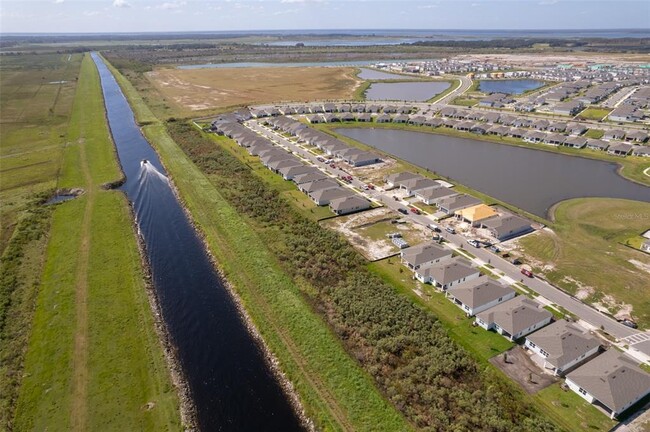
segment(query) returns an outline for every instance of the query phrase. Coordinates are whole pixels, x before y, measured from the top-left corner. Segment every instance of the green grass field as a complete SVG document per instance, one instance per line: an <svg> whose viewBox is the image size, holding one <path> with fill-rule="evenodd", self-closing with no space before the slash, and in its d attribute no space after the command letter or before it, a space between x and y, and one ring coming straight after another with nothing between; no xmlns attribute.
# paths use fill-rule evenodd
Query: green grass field
<svg viewBox="0 0 650 432"><path fill-rule="evenodd" d="M323 430L411 430L410 426L376 389L372 380L345 351L336 337L305 301L300 288L281 269L272 251L267 248L265 242L227 202L206 176L194 165L171 139L162 124L151 124L143 128L146 136L159 152L180 193L182 199L202 231L211 250L228 279L234 286L244 305L268 346L279 360L281 368L296 389L309 417ZM123 76L118 75L118 81L134 105L139 105L138 96Z"/></svg>
<svg viewBox="0 0 650 432"><path fill-rule="evenodd" d="M577 117L587 120L594 120L599 121L604 119L613 109L609 109L597 107L589 107L584 110L577 115Z"/></svg>
<svg viewBox="0 0 650 432"><path fill-rule="evenodd" d="M179 430L181 426L178 400L154 325L130 211L125 197L119 192L102 190L101 185L121 177L105 118L99 76L90 57L86 56L83 61L66 138L69 142L64 153L60 187L82 187L87 191L80 198L58 205L54 211L42 278L24 367L22 383L13 422L15 430Z"/></svg>
<svg viewBox="0 0 650 432"><path fill-rule="evenodd" d="M650 278L642 266L650 266L650 255L623 245L627 240L648 229L648 220L650 216L650 204L628 200L586 198L566 201L560 204L555 211L554 234L544 231L523 238L519 242L526 254L542 262L553 265L553 269L545 272L547 278L569 292L574 293L578 292L581 284L592 291L586 301L602 301L604 295L611 295L617 301L633 306L633 316L641 327L650 327L650 291L637 288L650 285ZM616 312L619 308L613 307L611 312Z"/></svg>
<svg viewBox="0 0 650 432"><path fill-rule="evenodd" d="M450 104L460 106L471 107L477 104L478 104L479 100L478 99L466 98L459 97L450 102L452 103Z"/></svg>

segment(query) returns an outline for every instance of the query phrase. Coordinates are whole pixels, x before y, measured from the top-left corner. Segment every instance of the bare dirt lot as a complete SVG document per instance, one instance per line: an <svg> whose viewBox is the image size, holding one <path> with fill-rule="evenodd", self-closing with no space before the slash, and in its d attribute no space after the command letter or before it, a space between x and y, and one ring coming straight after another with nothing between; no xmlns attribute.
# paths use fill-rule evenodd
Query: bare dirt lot
<svg viewBox="0 0 650 432"><path fill-rule="evenodd" d="M527 393L534 394L557 381L554 377L543 372L530 358L527 352L519 346L515 347L503 354L493 357L489 361L500 369L513 380L520 384Z"/></svg>
<svg viewBox="0 0 650 432"><path fill-rule="evenodd" d="M427 240L431 232L419 225L408 222L396 224L391 223L392 219L398 219L398 213L383 207L347 216L339 217L325 221L324 225L343 234L362 255L369 260L373 261L393 255L400 251L386 235L390 233L400 233L405 240L412 246Z"/></svg>
<svg viewBox="0 0 650 432"><path fill-rule="evenodd" d="M275 67L271 68L228 68L184 69L160 69L147 73L146 76L168 101L172 101L184 111L190 113L202 110L239 105L291 101L350 98L361 81L354 76L354 68L312 67Z"/></svg>

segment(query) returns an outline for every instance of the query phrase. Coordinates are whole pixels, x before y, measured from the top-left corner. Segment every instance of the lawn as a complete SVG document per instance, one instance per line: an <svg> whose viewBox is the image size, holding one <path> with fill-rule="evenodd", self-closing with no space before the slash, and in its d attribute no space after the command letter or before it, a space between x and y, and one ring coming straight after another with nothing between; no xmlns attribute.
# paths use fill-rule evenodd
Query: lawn
<svg viewBox="0 0 650 432"><path fill-rule="evenodd" d="M67 135L70 142L66 149L60 185L85 188L85 195L57 206L54 213L34 319L14 421L14 430L177 430L181 428L178 400L154 325L132 219L126 198L119 192L102 190L101 185L121 176L105 119L99 76L90 57L86 56L83 61Z"/></svg>
<svg viewBox="0 0 650 432"><path fill-rule="evenodd" d="M455 105L462 106L471 107L477 104L478 104L479 100L477 99L465 98L459 97L450 102L452 103L450 104Z"/></svg>
<svg viewBox="0 0 650 432"><path fill-rule="evenodd" d="M586 138L589 138L598 139L602 138L604 134L604 130L594 129L589 129L582 135Z"/></svg>
<svg viewBox="0 0 650 432"><path fill-rule="evenodd" d="M615 301L609 300L613 314L623 307L621 303L633 306L632 315L642 328L650 326L650 291L637 288L650 285L650 277L642 265L650 266L650 256L621 244L647 229L650 212L650 204L628 200L586 198L567 201L560 204L555 211L554 234L544 231L523 238L518 242L525 254L553 267L545 271L536 265L535 272L542 272L551 281L571 293L579 293L581 285L588 301L606 301L603 296L612 296Z"/></svg>
<svg viewBox="0 0 650 432"><path fill-rule="evenodd" d="M278 360L280 367L294 386L309 417L323 430L407 430L412 429L394 408L379 394L372 380L345 351L336 337L305 301L300 288L281 269L274 254L241 215L232 208L206 176L194 165L171 139L161 123L144 127L145 135L159 152L183 199L199 228L204 233L208 246L235 289L264 340ZM118 82L127 89L131 84L118 74ZM127 90L131 100L137 98L137 93Z"/></svg>
<svg viewBox="0 0 650 432"><path fill-rule="evenodd" d="M577 115L577 117L587 120L594 120L599 121L604 119L613 109L609 109L597 107L589 107L584 110Z"/></svg>
<svg viewBox="0 0 650 432"><path fill-rule="evenodd" d="M606 415L594 406L588 403L573 391L569 390L563 390L560 383L556 383L542 390L533 396L538 402L539 408L551 418L568 430L581 430L608 431L618 423L612 420Z"/></svg>

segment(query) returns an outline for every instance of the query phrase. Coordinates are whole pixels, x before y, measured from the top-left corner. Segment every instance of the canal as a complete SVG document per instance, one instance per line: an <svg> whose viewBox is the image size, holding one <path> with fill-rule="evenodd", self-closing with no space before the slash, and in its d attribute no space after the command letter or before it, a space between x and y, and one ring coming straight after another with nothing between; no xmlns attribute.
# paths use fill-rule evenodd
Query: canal
<svg viewBox="0 0 650 432"><path fill-rule="evenodd" d="M619 198L650 202L650 188L625 179L617 173L618 165L614 163L489 142L414 131L355 128L339 128L336 132L429 170L543 218L548 217L548 211L554 204L567 199L582 197L596 197Z"/></svg>
<svg viewBox="0 0 650 432"><path fill-rule="evenodd" d="M126 181L122 188L133 206L138 228L143 238L152 273L153 283L172 342L188 383L197 413L199 428L204 431L293 431L302 429L299 419L264 357L263 351L249 332L231 295L216 272L201 242L178 201L157 155L139 130L130 107L114 77L98 54L92 54L100 75L109 125Z"/></svg>

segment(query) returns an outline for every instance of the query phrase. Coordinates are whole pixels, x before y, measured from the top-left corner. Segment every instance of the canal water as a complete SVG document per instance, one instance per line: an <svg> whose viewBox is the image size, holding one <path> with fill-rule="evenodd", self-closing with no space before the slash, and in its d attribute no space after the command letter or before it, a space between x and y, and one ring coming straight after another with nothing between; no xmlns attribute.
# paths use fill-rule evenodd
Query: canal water
<svg viewBox="0 0 650 432"><path fill-rule="evenodd" d="M422 81L420 82L375 83L370 85L365 94L366 100L383 100L412 101L423 102L430 99L446 90L450 86L450 82L442 82Z"/></svg>
<svg viewBox="0 0 650 432"><path fill-rule="evenodd" d="M159 299L164 319L188 383L197 412L200 430L207 431L301 431L300 421L264 358L263 352L248 331L233 300L213 266L201 242L176 198L157 155L139 130L130 107L113 76L100 57L92 53L100 75L110 129L126 179L122 188L133 205L139 230L144 240L153 278L153 284Z"/></svg>
<svg viewBox="0 0 650 432"><path fill-rule="evenodd" d="M481 92L492 93L501 93L518 95L530 90L533 90L541 87L544 85L544 81L526 79L514 79L510 80L483 80L479 81L479 89Z"/></svg>
<svg viewBox="0 0 650 432"><path fill-rule="evenodd" d="M544 218L554 204L567 199L582 197L596 197L619 198L650 202L650 188L627 180L617 173L617 164L496 143L421 132L399 130L340 128L336 132L376 148L419 166L425 168L505 202Z"/></svg>

